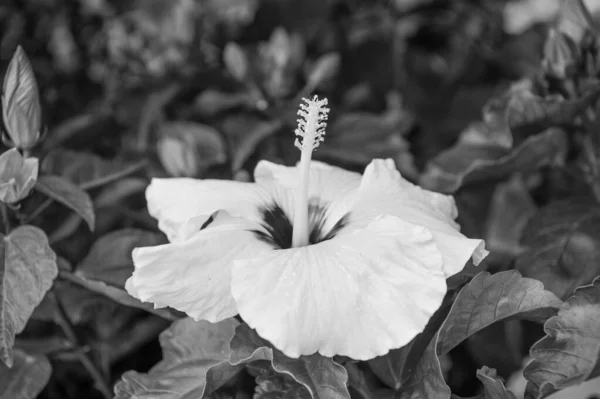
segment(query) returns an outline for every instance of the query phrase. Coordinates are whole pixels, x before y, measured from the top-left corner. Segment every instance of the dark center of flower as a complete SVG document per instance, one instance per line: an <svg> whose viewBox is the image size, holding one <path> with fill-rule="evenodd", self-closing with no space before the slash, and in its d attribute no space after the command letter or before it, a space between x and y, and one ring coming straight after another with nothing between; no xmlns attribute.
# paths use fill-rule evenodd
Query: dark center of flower
<svg viewBox="0 0 600 399"><path fill-rule="evenodd" d="M254 230L253 232L262 240L271 244L278 249L284 249L291 248L292 244L292 238L293 226L290 220L283 210L276 202L268 206L261 207L260 211L262 215L263 222L261 224L265 231ZM314 244L331 239L346 225L348 219L347 215L338 220L332 228L327 231L324 228L327 216L327 207L320 204L313 203L309 207L308 211L310 232L309 237L309 244Z"/></svg>

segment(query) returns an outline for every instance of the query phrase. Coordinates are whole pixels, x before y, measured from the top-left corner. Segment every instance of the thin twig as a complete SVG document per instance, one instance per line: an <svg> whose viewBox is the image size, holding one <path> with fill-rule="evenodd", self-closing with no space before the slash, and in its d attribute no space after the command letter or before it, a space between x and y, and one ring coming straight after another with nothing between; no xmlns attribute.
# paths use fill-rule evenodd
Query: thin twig
<svg viewBox="0 0 600 399"><path fill-rule="evenodd" d="M94 381L96 387L105 399L112 399L114 395L109 384L85 351L77 351L73 352ZM75 333L66 313L59 299L52 290L48 294L50 299L54 302L56 311L57 322L67 339L71 342L74 347L80 347L79 339Z"/></svg>
<svg viewBox="0 0 600 399"><path fill-rule="evenodd" d="M44 203L43 203L34 211L23 220L23 224L26 224L34 220L39 216L50 206L51 206L54 201L52 198L47 198Z"/></svg>
<svg viewBox="0 0 600 399"><path fill-rule="evenodd" d="M147 164L147 160L142 160L122 170L97 179L92 180L88 182L85 182L80 185L80 188L84 190L88 190L102 186L134 173L144 168Z"/></svg>
<svg viewBox="0 0 600 399"><path fill-rule="evenodd" d="M2 215L2 219L4 230L4 232L6 235L10 233L11 229L9 216L8 213L8 205L0 202L0 206Z"/></svg>

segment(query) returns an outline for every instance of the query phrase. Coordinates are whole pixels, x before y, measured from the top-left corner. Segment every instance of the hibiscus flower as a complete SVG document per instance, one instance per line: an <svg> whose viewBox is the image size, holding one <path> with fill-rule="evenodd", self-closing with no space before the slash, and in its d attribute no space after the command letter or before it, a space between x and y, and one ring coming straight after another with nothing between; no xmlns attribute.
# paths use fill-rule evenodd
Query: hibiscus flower
<svg viewBox="0 0 600 399"><path fill-rule="evenodd" d="M325 356L343 355L360 360L370 359L406 344L423 330L431 316L439 307L446 292L446 278L459 272L471 257L476 265L487 255L483 240L465 238L455 221L457 210L452 197L424 190L403 179L391 160L373 160L366 168L363 175L311 160L311 154L323 138L327 114L326 101L315 98L301 105L297 145L302 151L300 163L292 168L265 161L259 162L254 172L254 183L218 180L154 179L147 190L148 208L170 240L170 244L134 249L133 256L135 271L125 286L131 295L159 307L169 306L184 312L193 318L216 322L239 314L246 323L290 358L319 352Z"/></svg>

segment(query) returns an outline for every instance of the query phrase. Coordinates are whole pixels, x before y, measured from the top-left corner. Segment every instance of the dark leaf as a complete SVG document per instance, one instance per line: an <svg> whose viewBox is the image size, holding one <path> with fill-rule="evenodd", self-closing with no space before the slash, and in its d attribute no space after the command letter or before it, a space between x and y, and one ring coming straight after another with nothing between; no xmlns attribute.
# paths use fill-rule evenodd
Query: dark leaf
<svg viewBox="0 0 600 399"><path fill-rule="evenodd" d="M121 304L132 307L140 308L172 320L176 318L176 313L166 308L155 309L152 303L143 303L137 299L130 296L125 290L125 282L132 275L134 268L131 255L134 248L139 247L160 245L166 243L165 237L160 234L137 229L124 229L112 232L99 238L94 244L85 259L78 265L74 274L62 273L61 276L76 284L108 297Z"/></svg>
<svg viewBox="0 0 600 399"><path fill-rule="evenodd" d="M487 224L485 240L487 249L493 252L507 255L512 257L518 255L521 251L519 240L526 225L537 209L526 187L522 177L520 175L516 175L508 181L497 185L493 197Z"/></svg>
<svg viewBox="0 0 600 399"><path fill-rule="evenodd" d="M419 334L410 342L402 348L392 350L387 354L368 361L370 367L379 379L390 387L396 390L401 389L413 373L417 365L427 346L438 330L444 321L451 307L453 298L450 294L444 300L439 310L432 316L423 332Z"/></svg>
<svg viewBox="0 0 600 399"><path fill-rule="evenodd" d="M281 122L275 121L264 121L249 115L241 115L227 117L223 124L222 130L226 135L229 146L229 150L232 168L233 172L241 169L249 157L253 155L259 145L267 138L275 134L282 126Z"/></svg>
<svg viewBox="0 0 600 399"><path fill-rule="evenodd" d="M542 166L561 162L566 150L566 138L563 131L556 129L549 129L543 133L530 137L513 150L497 144L491 143L484 137L485 133L465 132L457 144L453 147L443 152L429 163L420 179L420 185L428 189L445 193L453 193L463 186L476 183L502 179L516 172L526 172L538 169ZM476 127L475 130L485 129L485 127Z"/></svg>
<svg viewBox="0 0 600 399"><path fill-rule="evenodd" d="M144 165L140 164L129 165L118 161L107 160L91 153L81 152L66 150L52 150L44 159L41 166L43 173L51 175L58 175L66 178L76 184L85 188L96 187L100 185L109 183L139 170Z"/></svg>
<svg viewBox="0 0 600 399"><path fill-rule="evenodd" d="M348 376L345 369L332 359L316 354L309 356L302 356L296 359L288 358L262 338L253 330L244 323L237 327L235 335L231 341L231 354L230 363L234 365L242 364L260 360L267 360L271 362L273 369L277 372L291 375L296 381L306 387L310 393L312 398L319 399L349 399L350 395L346 387Z"/></svg>
<svg viewBox="0 0 600 399"><path fill-rule="evenodd" d="M565 299L578 287L590 283L596 276L600 275L600 206L593 202L571 199L553 202L543 208L528 222L522 236L521 243L526 249L517 259L516 268L525 276L540 280L548 290Z"/></svg>
<svg viewBox="0 0 600 399"><path fill-rule="evenodd" d="M204 321L195 322L192 318L186 318L173 323L171 327L161 334L160 340L163 351L163 360L156 365L147 373L139 373L135 371L129 371L122 375L122 380L115 385L115 399L197 399L202 398L205 392L212 392L225 383L242 368L229 365L227 361L230 355L229 343L234 334L237 323L234 319L228 319L215 324Z"/></svg>
<svg viewBox="0 0 600 399"><path fill-rule="evenodd" d="M13 363L12 348L14 344L15 335L22 331L36 306L41 302L45 294L50 288L57 274L56 255L49 246L47 238L44 232L35 226L21 226L14 230L7 236L0 234L0 359L10 367Z"/></svg>
<svg viewBox="0 0 600 399"><path fill-rule="evenodd" d="M545 397L554 392L569 386L576 385L592 378L600 376L600 279L596 279L592 285L581 287L563 305L557 315L547 320L543 328L547 335L535 344L530 351L533 360L524 370L525 377L528 381L526 392L526 397L536 399Z"/></svg>
<svg viewBox="0 0 600 399"><path fill-rule="evenodd" d="M352 165L366 166L373 158L393 158L403 176L414 178L417 174L409 148L409 144L403 137L413 126L413 119L408 113L393 109L384 115L362 112L348 113L338 118L328 130L326 139L317 151L316 156Z"/></svg>
<svg viewBox="0 0 600 399"><path fill-rule="evenodd" d="M158 144L158 155L165 169L172 175L178 177L198 177L210 166L224 163L227 158L224 140L218 131L210 126L198 123L186 121L164 122L158 128L160 138Z"/></svg>
<svg viewBox="0 0 600 399"><path fill-rule="evenodd" d="M84 219L92 232L94 229L95 217L92 200L88 194L79 187L70 181L62 177L49 175L51 176L40 176L37 182L35 188L44 194L70 208Z"/></svg>
<svg viewBox="0 0 600 399"><path fill-rule="evenodd" d="M455 301L450 312L438 334L437 354L442 355L447 353L468 337L497 321L516 316L530 320L542 321L553 315L561 304L560 299L550 292L545 290L542 284L534 279L522 278L517 271L507 271L491 275L486 272L478 274L473 280L462 289Z"/></svg>
<svg viewBox="0 0 600 399"><path fill-rule="evenodd" d="M0 399L35 399L47 384L49 380L52 370L50 363L45 356L37 355L30 355L20 350L14 350L14 363L11 369L0 363Z"/></svg>
<svg viewBox="0 0 600 399"><path fill-rule="evenodd" d="M493 323L513 317L537 321L543 321L554 313L562 302L551 293L545 290L538 281L521 277L517 271L508 271L491 275L486 272L480 273L460 291L443 325L429 344L410 379L402 389L402 398L437 398L450 399L451 391L444 381L438 356L446 354L467 338Z"/></svg>
<svg viewBox="0 0 600 399"><path fill-rule="evenodd" d="M484 386L484 390L483 399L518 399L515 395L505 387L504 383L497 375L496 370L485 367L477 371L477 378L482 382Z"/></svg>
<svg viewBox="0 0 600 399"><path fill-rule="evenodd" d="M507 113L508 123L512 132L515 137L526 137L543 131L549 128L567 126L573 124L574 119L588 107L597 101L600 96L600 88L596 88L580 98L570 100L566 100L559 96L540 97L530 92L523 92L513 97L508 106Z"/></svg>

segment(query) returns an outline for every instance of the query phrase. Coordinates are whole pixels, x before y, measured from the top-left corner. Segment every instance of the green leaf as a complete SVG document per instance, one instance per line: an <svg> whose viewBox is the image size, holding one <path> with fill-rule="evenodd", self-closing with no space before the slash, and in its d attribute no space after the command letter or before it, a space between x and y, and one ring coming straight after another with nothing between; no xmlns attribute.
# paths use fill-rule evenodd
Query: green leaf
<svg viewBox="0 0 600 399"><path fill-rule="evenodd" d="M429 344L410 379L402 389L402 398L440 398L449 399L451 394L449 387L444 382L438 357L446 354L467 338L496 322L510 318L520 318L540 322L555 313L561 302L553 293L544 290L540 281L521 277L517 271L507 271L491 275L486 272L480 273L460 291L443 325Z"/></svg>
<svg viewBox="0 0 600 399"><path fill-rule="evenodd" d="M34 73L30 62L25 52L21 46L18 46L12 58L5 75L2 93L5 98L6 104L16 104L24 110L28 109L33 106L39 107L39 98L38 89Z"/></svg>
<svg viewBox="0 0 600 399"><path fill-rule="evenodd" d="M158 153L160 160L167 172L176 177L198 177L208 168L215 165L224 163L227 159L225 144L221 134L215 129L210 126L190 121L164 122L157 128L161 137L158 143Z"/></svg>
<svg viewBox="0 0 600 399"><path fill-rule="evenodd" d="M0 363L0 399L35 399L47 384L49 380L52 370L50 363L45 356L37 355L30 355L20 350L14 350L14 363L12 369Z"/></svg>
<svg viewBox="0 0 600 399"><path fill-rule="evenodd" d="M416 177L416 170L409 149L409 144L404 137L414 125L414 118L404 110L396 108L391 108L383 115L364 112L354 112L345 114L336 119L328 130L326 139L316 152L316 156L354 166L365 166L374 158L393 158L403 175Z"/></svg>
<svg viewBox="0 0 600 399"><path fill-rule="evenodd" d="M537 212L527 225L523 232L521 243L526 249L517 259L516 268L525 276L540 280L548 290L565 299L578 287L589 283L600 274L600 207L596 202L572 199L568 199L551 203Z"/></svg>
<svg viewBox="0 0 600 399"><path fill-rule="evenodd" d="M536 170L542 166L561 162L566 148L566 138L564 132L558 129L551 129L527 139L516 148L509 149L486 137L485 127L480 125L464 132L459 141L455 146L443 152L427 164L424 172L420 179L420 185L428 189L445 193L454 193L460 188L470 184L500 180L516 172L524 172Z"/></svg>
<svg viewBox="0 0 600 399"><path fill-rule="evenodd" d="M59 150L54 150L44 157L41 167L41 169L45 175L57 175L65 178L84 189L88 189L104 185L136 172L145 167L144 163L127 164L119 161L108 160L91 153L66 150L61 149Z"/></svg>
<svg viewBox="0 0 600 399"><path fill-rule="evenodd" d="M95 217L92 200L88 194L72 182L60 176L42 176L38 178L35 188L44 194L70 208L84 219L92 232L94 229Z"/></svg>
<svg viewBox="0 0 600 399"><path fill-rule="evenodd" d="M32 226L21 226L14 230L7 236L0 234L0 359L11 368L13 361L12 348L14 344L15 335L22 331L36 306L41 302L45 294L50 288L57 274L56 255L49 246L45 233L39 228Z"/></svg>
<svg viewBox="0 0 600 399"><path fill-rule="evenodd" d="M571 0L569 1L563 1L559 14L558 23L558 28L561 32L566 34L579 43L586 33L591 32L596 34L597 30L593 19L588 9L583 0Z"/></svg>
<svg viewBox="0 0 600 399"><path fill-rule="evenodd" d="M123 305L143 309L171 320L178 318L175 312L167 308L154 309L153 303L143 303L137 299L130 296L125 290L125 282L132 275L134 268L131 255L134 248L139 247L160 245L166 243L166 239L162 234L136 229L122 229L110 233L99 238L93 245L88 254L77 267L74 274L63 272L61 276L74 283L93 291L106 296Z"/></svg>
<svg viewBox="0 0 600 399"><path fill-rule="evenodd" d="M147 373L139 373L135 371L129 371L123 374L121 381L116 384L115 389L116 399L197 399L202 398L205 392L209 393L215 390L240 371L242 367L234 367L228 364L230 353L229 344L238 323L235 319L228 319L215 324L204 321L197 322L190 318L186 318L175 322L160 335L160 342L163 349L163 360L156 365Z"/></svg>
<svg viewBox="0 0 600 399"><path fill-rule="evenodd" d="M524 369L524 375L528 382L526 389L526 397L538 399L543 398L556 391L566 387L579 384L587 380L600 376L600 277L591 285L578 288L573 295L563 305L557 315L547 320L544 326L544 330L547 335L533 345L530 351L533 361Z"/></svg>
<svg viewBox="0 0 600 399"><path fill-rule="evenodd" d="M414 372L416 366L431 340L435 335L447 316L452 304L452 299L451 295L447 295L442 305L431 318L422 333L418 334L411 342L399 349L392 350L387 354L368 361L369 366L378 378L387 385L396 390L401 389L406 383Z"/></svg>
<svg viewBox="0 0 600 399"><path fill-rule="evenodd" d="M529 92L522 92L511 99L507 109L508 124L514 136L519 137L524 137L541 132L552 127L559 127L572 125L574 119L588 107L597 101L600 97L600 88L596 88L591 90L583 96L579 98L571 100L565 100L559 96L554 96L542 97Z"/></svg>
<svg viewBox="0 0 600 399"><path fill-rule="evenodd" d="M244 51L237 43L233 42L228 42L223 51L223 61L228 72L236 79L242 81L246 78L249 72L249 62L246 55Z"/></svg>
<svg viewBox="0 0 600 399"><path fill-rule="evenodd" d="M494 192L487 222L485 240L487 249L494 252L514 257L521 253L520 238L529 220L536 213L537 208L521 176L516 174L509 181L498 184Z"/></svg>
<svg viewBox="0 0 600 399"><path fill-rule="evenodd" d="M484 366L481 370L477 370L476 377L483 383L484 387L484 394L482 395L482 399L518 399L510 390L506 389L504 383L497 375L496 370Z"/></svg>
<svg viewBox="0 0 600 399"><path fill-rule="evenodd" d="M246 324L240 324L236 330L235 335L231 341L231 351L230 364L237 365L262 360L267 360L271 362L273 368L276 372L288 374L295 380L307 388L312 398L319 399L349 399L350 395L346 387L348 376L346 370L332 359L316 354L295 359L289 358L268 343Z"/></svg>
<svg viewBox="0 0 600 399"><path fill-rule="evenodd" d="M246 161L254 154L258 146L268 138L274 135L282 126L281 122L277 121L264 121L257 117L245 114L233 115L225 119L221 129L227 137L229 148L229 158L231 161L233 172L241 169Z"/></svg>

